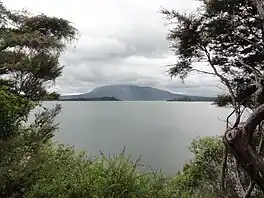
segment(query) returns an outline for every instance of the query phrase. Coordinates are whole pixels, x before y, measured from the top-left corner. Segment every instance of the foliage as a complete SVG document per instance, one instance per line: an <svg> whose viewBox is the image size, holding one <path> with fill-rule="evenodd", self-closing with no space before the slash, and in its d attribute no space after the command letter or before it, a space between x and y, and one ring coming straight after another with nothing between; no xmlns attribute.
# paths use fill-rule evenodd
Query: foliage
<svg viewBox="0 0 264 198"><path fill-rule="evenodd" d="M66 20L44 15L33 16L26 12L8 10L0 1L0 111L0 197L12 198L55 197L118 197L122 198L151 197L242 197L238 187L246 188L249 183L249 179L232 157L228 156L227 163L229 168L226 172L225 195L221 188L221 179L222 157L224 153L224 147L219 138L204 138L193 141L190 150L195 155L194 159L184 166L184 170L171 179L165 179L163 175L157 172L144 173L138 172L139 161L134 162L123 153L113 158L108 158L103 155L99 158L89 158L85 152L77 154L73 148L58 145L58 148L49 142L57 129L54 119L60 111L59 104L51 109L43 108L42 112L35 115L35 120L31 123L27 123L29 112L41 104L42 99L56 99L60 95L47 92L48 85L56 80L63 68L59 61L59 57L65 48L67 43L76 38L77 30ZM233 0L224 3L220 1L204 1L203 11L195 15L182 15L174 11L162 11L170 19L178 19L178 26L171 31L167 39L171 41L172 49L179 60L170 71L170 75L177 75L184 79L193 72L205 73L217 76L229 88L232 105L236 107L241 104L253 109L262 102L260 88L259 76L263 69L263 46L261 42L256 45L262 33L259 16L256 10L248 1ZM192 66L194 61L207 62L213 71L202 71ZM261 139L261 133L256 133L253 146L257 146ZM253 195L261 194L259 190L255 188ZM241 174L236 175L237 170L241 170Z"/></svg>
<svg viewBox="0 0 264 198"><path fill-rule="evenodd" d="M220 107L225 107L232 104L232 99L230 95L226 94L221 94L223 95L218 95L214 102L214 104L215 104Z"/></svg>
<svg viewBox="0 0 264 198"><path fill-rule="evenodd" d="M45 100L59 100L60 94L59 94L55 92L50 92L52 93L47 93L44 99Z"/></svg>
<svg viewBox="0 0 264 198"><path fill-rule="evenodd" d="M213 196L214 193L215 197L220 191L220 172L221 167L222 155L224 151L224 146L221 142L220 138L216 137L206 137L204 138L199 138L193 141L191 145L190 150L195 156L193 160L189 163L185 164L183 171L179 173L174 179L176 195L179 197L201 197L205 195L209 195Z"/></svg>
<svg viewBox="0 0 264 198"><path fill-rule="evenodd" d="M12 93L8 93L8 91L6 88L2 87L0 90L0 110L1 108L0 117L0 135L1 139L5 139L11 136L16 135L12 133L16 133L18 129L20 121L26 118L25 116L26 116L29 111L31 107L31 106L28 102L28 101L23 98L19 97L16 97L16 95Z"/></svg>
<svg viewBox="0 0 264 198"><path fill-rule="evenodd" d="M77 153L73 148L61 145L54 146L47 144L35 157L31 158L32 162L32 166L28 166L26 173L30 173L30 178L34 178L34 182L29 187L24 189L24 198L43 197L102 197L125 198L142 197L158 197L195 198L206 197L210 198L219 197L239 197L234 190L234 186L228 185L230 196L225 195L220 193L220 180L221 158L224 151L224 146L221 141L220 137L206 137L194 140L191 145L190 150L194 155L194 159L184 166L183 171L178 173L175 177L169 179L164 177L161 172L140 172L140 160L132 161L130 158L125 156L125 151L113 157L107 157L103 154L99 157L89 157L86 152L81 152ZM32 167L34 171L31 171Z"/></svg>
<svg viewBox="0 0 264 198"><path fill-rule="evenodd" d="M238 178L238 173L236 167L237 165L232 156L228 156L228 164L227 164L229 168L226 174L226 182L225 193L223 193L221 189L222 165L222 157L225 151L224 145L222 142L221 137L204 137L193 140L191 145L190 150L194 155L194 159L184 165L183 171L178 173L173 179L174 191L176 197L201 198L201 197L216 198L220 197L225 198L237 198L244 197L243 193L241 193L240 184L240 178ZM259 189L255 189L253 192L251 197L258 198L263 197L263 193ZM240 168L239 171L243 171ZM247 185L244 186L247 188Z"/></svg>
<svg viewBox="0 0 264 198"><path fill-rule="evenodd" d="M44 146L48 143L57 127L57 126L51 124L56 116L60 111L60 106L56 106L55 108L48 110L36 115L35 121L28 126L21 126L17 128L16 135L7 140L1 140L0 167L0 179L1 183L0 190L0 197L21 197L26 189L30 186L35 183L37 178L32 176L36 172L38 172L38 167L35 161Z"/></svg>
<svg viewBox="0 0 264 198"><path fill-rule="evenodd" d="M36 182L37 177L32 177L39 167L36 164L37 157L42 150L52 137L57 125L53 123L55 116L60 112L60 107L56 106L52 109L47 109L37 115L33 123L29 125L27 124L29 112L42 103L40 101L48 95L46 90L49 84L55 81L56 78L61 75L62 67L59 62L59 57L65 48L67 43L77 36L77 30L66 20L53 17L49 17L43 14L34 17L25 11L14 11L8 10L0 1L0 34L1 38L0 43L0 184L0 197L22 197L26 189Z"/></svg>
<svg viewBox="0 0 264 198"><path fill-rule="evenodd" d="M38 171L32 176L40 179L25 193L25 198L42 197L61 197L65 198L82 197L105 197L114 198L118 197L122 198L143 197L172 197L173 192L166 181L160 173L140 173L136 170L140 164L138 160L134 162L128 157L125 157L124 152L116 156L108 158L102 154L101 158L92 158L87 156L85 152L82 152L77 155L73 148L62 146L55 148L49 147L42 151L38 157L38 163L39 167Z"/></svg>
<svg viewBox="0 0 264 198"><path fill-rule="evenodd" d="M166 18L171 27L167 36L172 51L177 58L177 62L171 65L169 72L170 75L179 77L184 80L190 75L201 73L214 76L220 80L222 84L226 87L228 94L219 96L216 102L220 106L231 105L234 109L236 118L234 123L228 125L225 135L223 139L228 150L237 159L233 162L228 158L231 171L240 170L238 181L242 181L237 185L234 178L230 178L236 188L240 188L241 194L245 194L245 198L249 196L245 189L246 184L250 190L250 183L257 183L264 193L264 179L262 169L264 172L263 157L259 155L258 145L253 142L259 142L262 135L258 136L253 135L258 125L262 127L264 107L264 69L263 65L264 39L264 22L263 7L260 6L263 1L249 0L230 0L226 1L218 0L201 0L201 5L196 13L186 14L182 14L174 10L169 10L163 9L162 12ZM243 112L243 107L251 109L252 113L244 124L240 119ZM234 167L236 162L238 167ZM202 63L203 67L198 63Z"/></svg>
<svg viewBox="0 0 264 198"><path fill-rule="evenodd" d="M242 100L250 98L256 91L256 79L264 69L262 65L263 59L263 47L260 39L262 32L261 21L256 10L249 1L236 0L226 1L226 2L210 0L211 1L203 1L201 8L197 13L188 15L186 14L181 14L174 10L171 11L163 9L162 12L170 22L173 22L173 28L171 28L167 37L172 51L178 59L177 63L173 64L169 72L171 76L179 76L184 79L189 75L196 73L202 73L212 75L218 77L224 85L226 85L232 97L235 97L234 106L241 102ZM206 69L202 69L193 64L199 62L204 63Z"/></svg>

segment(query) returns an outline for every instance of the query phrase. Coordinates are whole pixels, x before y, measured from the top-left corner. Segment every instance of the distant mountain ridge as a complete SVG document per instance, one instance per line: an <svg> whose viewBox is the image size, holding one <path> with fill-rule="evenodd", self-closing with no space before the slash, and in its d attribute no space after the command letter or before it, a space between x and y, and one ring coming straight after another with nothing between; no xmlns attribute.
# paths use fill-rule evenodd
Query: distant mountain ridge
<svg viewBox="0 0 264 198"><path fill-rule="evenodd" d="M106 86L98 87L89 92L84 94L74 95L70 95L60 96L60 100L76 100L94 98L101 98L110 97L114 98L118 100L127 101L164 101L168 100L173 101L177 101L177 99L182 100L182 98L186 97L188 95L178 94L172 93L168 91L155 88L151 87L142 86L130 85L108 85ZM208 97L198 96L188 96L188 100L193 100L199 98L199 102L200 101L204 99L208 100Z"/></svg>

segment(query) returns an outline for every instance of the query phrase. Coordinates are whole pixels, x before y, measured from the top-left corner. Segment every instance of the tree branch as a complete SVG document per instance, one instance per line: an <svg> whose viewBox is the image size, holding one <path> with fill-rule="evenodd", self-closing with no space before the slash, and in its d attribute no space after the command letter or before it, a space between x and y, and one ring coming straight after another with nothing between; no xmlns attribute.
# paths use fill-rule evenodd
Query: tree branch
<svg viewBox="0 0 264 198"><path fill-rule="evenodd" d="M221 178L221 189L224 193L225 189L225 179L226 173L227 163L228 155L228 151L225 147L223 162L222 163Z"/></svg>
<svg viewBox="0 0 264 198"><path fill-rule="evenodd" d="M246 121L243 128L243 134L244 138L248 139L248 137L252 135L252 134L255 130L258 125L264 120L264 104L262 105L255 110L249 117Z"/></svg>
<svg viewBox="0 0 264 198"><path fill-rule="evenodd" d="M193 69L190 71L193 71L204 74L215 75L215 73L205 71L197 69Z"/></svg>
<svg viewBox="0 0 264 198"><path fill-rule="evenodd" d="M258 79L256 78L260 78L258 77L262 76L262 74L259 70L252 66L243 62L244 61L238 60L238 62L242 64L244 66L251 70L255 76L256 80Z"/></svg>
<svg viewBox="0 0 264 198"><path fill-rule="evenodd" d="M237 185L239 185L240 190L244 196L245 192L245 190L242 184L241 179L241 175L240 177L241 173L240 175L241 171L240 173L239 168L240 167L238 162L235 158L235 176L237 179Z"/></svg>
<svg viewBox="0 0 264 198"><path fill-rule="evenodd" d="M211 56L209 52L206 48L206 46L203 46L199 44L198 45L202 51L204 51L210 65L214 72L216 76L220 78L220 79L223 83L224 84L226 85L230 93L232 99L232 103L235 109L235 110L237 117L238 117L240 113L239 109L236 104L236 101L234 91L233 91L231 86L227 78L226 78L218 72L211 58Z"/></svg>
<svg viewBox="0 0 264 198"><path fill-rule="evenodd" d="M246 192L243 198L249 198L255 186L255 182L253 181L251 181L249 187L248 187ZM263 146L264 141L263 140L263 134L261 134L261 125L259 125L259 132L261 136L261 137L258 148L257 147L257 152L259 155Z"/></svg>
<svg viewBox="0 0 264 198"><path fill-rule="evenodd" d="M259 45L263 45L262 44L254 42L248 39L243 37L238 34L236 34L234 35L245 41L249 43L250 44L252 44L255 48L256 46L256 49L260 52L264 50L263 48L264 47Z"/></svg>

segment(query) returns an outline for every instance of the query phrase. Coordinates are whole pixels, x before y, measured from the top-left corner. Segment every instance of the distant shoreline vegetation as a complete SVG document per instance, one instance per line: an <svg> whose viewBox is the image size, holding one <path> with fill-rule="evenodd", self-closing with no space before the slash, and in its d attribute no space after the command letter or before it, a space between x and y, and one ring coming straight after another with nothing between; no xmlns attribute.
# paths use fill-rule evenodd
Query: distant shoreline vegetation
<svg viewBox="0 0 264 198"><path fill-rule="evenodd" d="M45 101L130 101L128 100L121 100L114 97L96 97L94 98L74 98L56 99L51 99ZM186 102L215 102L216 100L216 98L214 97L204 97L190 98L187 96L180 98L176 98L165 100L155 100L158 101L177 102L181 102L179 101ZM137 101L149 101L147 100L134 100Z"/></svg>
<svg viewBox="0 0 264 198"><path fill-rule="evenodd" d="M71 98L63 99L59 99L59 101L122 101L114 97L96 97L94 98L73 98L69 99Z"/></svg>
<svg viewBox="0 0 264 198"><path fill-rule="evenodd" d="M196 96L198 97L193 96L189 97L188 96L184 96L180 98L175 98L167 100L169 102L177 101L192 102L199 102L197 101L206 102L215 102L216 98L217 97L200 97Z"/></svg>
<svg viewBox="0 0 264 198"><path fill-rule="evenodd" d="M45 100L46 101L130 101L128 100L120 100L114 97L100 97L96 98L79 98L65 99L61 99ZM214 102L215 105L215 98L201 98L197 99L183 98L172 98L174 99L162 100L155 100L158 101L177 102ZM148 101L146 100L134 100L137 101Z"/></svg>

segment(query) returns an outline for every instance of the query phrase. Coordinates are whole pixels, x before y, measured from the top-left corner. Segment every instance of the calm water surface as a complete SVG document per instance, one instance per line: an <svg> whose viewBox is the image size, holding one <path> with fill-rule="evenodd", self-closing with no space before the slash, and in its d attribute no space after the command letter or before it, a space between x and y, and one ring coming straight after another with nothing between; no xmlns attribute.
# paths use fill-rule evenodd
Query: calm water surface
<svg viewBox="0 0 264 198"><path fill-rule="evenodd" d="M191 156L188 147L192 139L199 136L204 136L221 135L225 127L225 123L219 120L224 120L231 111L230 109L218 108L209 103L167 102L78 102L73 101L69 102L44 102L46 107L50 107L57 103L61 103L63 110L56 119L60 124L60 131L55 135L55 140L61 143L73 145L78 149L85 149L92 155L98 155L100 150L106 154L117 154L121 152L126 145L126 153L136 160L142 154L142 164L149 165L155 169L162 169L164 173L168 175L175 174Z"/></svg>

